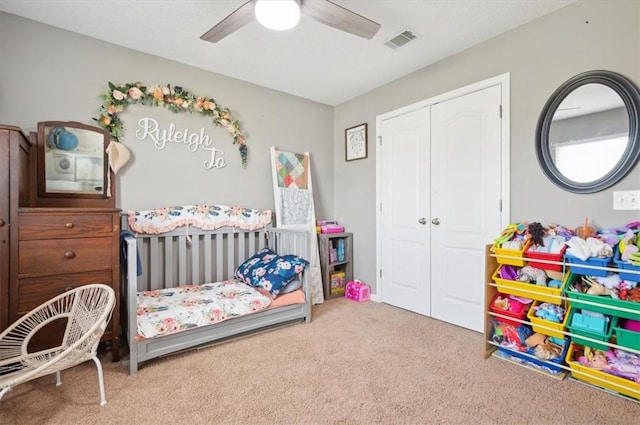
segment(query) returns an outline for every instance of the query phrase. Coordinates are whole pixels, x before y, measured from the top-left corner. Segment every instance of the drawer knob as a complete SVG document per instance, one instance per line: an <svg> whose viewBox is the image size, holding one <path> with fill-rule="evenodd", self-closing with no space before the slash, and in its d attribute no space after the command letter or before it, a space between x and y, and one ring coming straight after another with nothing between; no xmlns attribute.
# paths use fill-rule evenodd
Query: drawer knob
<svg viewBox="0 0 640 425"><path fill-rule="evenodd" d="M0 227L4 227L5 225L5 221L1 219L0 220Z"/></svg>
<svg viewBox="0 0 640 425"><path fill-rule="evenodd" d="M65 258L70 259L74 258L76 256L75 252L71 251L68 251L64 253Z"/></svg>
<svg viewBox="0 0 640 425"><path fill-rule="evenodd" d="M73 222L68 222L64 225L68 228L73 228L75 226Z"/></svg>

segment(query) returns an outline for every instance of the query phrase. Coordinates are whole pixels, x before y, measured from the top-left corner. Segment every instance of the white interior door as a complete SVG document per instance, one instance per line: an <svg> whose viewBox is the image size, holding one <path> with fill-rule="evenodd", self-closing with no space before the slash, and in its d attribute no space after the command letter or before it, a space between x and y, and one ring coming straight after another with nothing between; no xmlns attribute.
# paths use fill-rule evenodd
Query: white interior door
<svg viewBox="0 0 640 425"><path fill-rule="evenodd" d="M380 301L482 332L484 303L484 248L500 231L509 220L508 201L508 112L508 85L508 73L378 117L378 134L380 141L377 148L378 184L378 256L379 274L377 284Z"/></svg>
<svg viewBox="0 0 640 425"><path fill-rule="evenodd" d="M428 217L429 207L429 106L403 114L383 122L381 126L382 143L380 147L381 155L382 178L379 185L384 201L381 205L380 218L382 241L379 252L384 276L384 282L382 298L384 302L425 315L430 315L430 293L429 286L430 264L428 260L430 253Z"/></svg>
<svg viewBox="0 0 640 425"><path fill-rule="evenodd" d="M431 317L481 332L484 324L484 279L485 245L501 232L500 202L501 198L501 111L501 87L496 85L476 92L433 105L431 109L431 279Z"/></svg>

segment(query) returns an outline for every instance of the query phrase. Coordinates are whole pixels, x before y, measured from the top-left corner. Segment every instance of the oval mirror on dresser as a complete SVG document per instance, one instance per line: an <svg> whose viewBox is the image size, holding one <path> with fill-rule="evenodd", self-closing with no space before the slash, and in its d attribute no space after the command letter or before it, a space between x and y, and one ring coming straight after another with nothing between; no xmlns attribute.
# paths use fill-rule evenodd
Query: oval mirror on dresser
<svg viewBox="0 0 640 425"><path fill-rule="evenodd" d="M565 190L575 193L594 193L608 188L624 177L636 164L640 155L640 93L634 84L622 75L609 71L590 71L578 75L563 83L551 96L545 105L538 121L536 136L536 154L544 174L555 184Z"/></svg>

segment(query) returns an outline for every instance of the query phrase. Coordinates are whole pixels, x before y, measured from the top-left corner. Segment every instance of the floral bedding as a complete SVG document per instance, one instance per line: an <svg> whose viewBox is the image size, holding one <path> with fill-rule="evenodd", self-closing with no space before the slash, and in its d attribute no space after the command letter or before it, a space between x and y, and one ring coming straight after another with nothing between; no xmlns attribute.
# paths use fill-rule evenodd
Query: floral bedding
<svg viewBox="0 0 640 425"><path fill-rule="evenodd" d="M253 230L265 227L271 222L272 214L271 210L259 210L236 206L216 205L190 205L186 206L177 206L148 210L128 212L128 223L131 230L137 233L159 234L171 231L181 226L192 226L206 230L215 230L222 227L230 226L245 230Z"/></svg>
<svg viewBox="0 0 640 425"><path fill-rule="evenodd" d="M217 323L232 318L252 313L269 307L272 299L244 283L233 280L225 281L200 285L188 285L160 290L139 292L137 296L137 320L138 336L144 338L151 338L174 333L195 327Z"/></svg>

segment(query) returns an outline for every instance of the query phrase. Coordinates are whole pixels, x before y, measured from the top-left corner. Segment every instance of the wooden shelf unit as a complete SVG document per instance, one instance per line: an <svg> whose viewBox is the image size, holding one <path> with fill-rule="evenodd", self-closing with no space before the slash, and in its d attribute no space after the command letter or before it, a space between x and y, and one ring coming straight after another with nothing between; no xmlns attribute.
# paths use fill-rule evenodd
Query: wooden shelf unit
<svg viewBox="0 0 640 425"><path fill-rule="evenodd" d="M320 257L324 295L325 299L335 298L344 296L344 289L347 283L353 279L353 237L352 233L322 233L318 234ZM344 273L344 281L342 288L332 288L332 275L336 273ZM331 253L334 248L337 252L339 244L343 244L343 257L332 257Z"/></svg>

